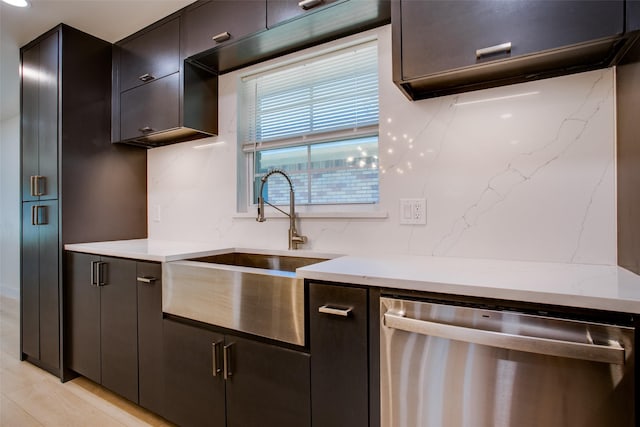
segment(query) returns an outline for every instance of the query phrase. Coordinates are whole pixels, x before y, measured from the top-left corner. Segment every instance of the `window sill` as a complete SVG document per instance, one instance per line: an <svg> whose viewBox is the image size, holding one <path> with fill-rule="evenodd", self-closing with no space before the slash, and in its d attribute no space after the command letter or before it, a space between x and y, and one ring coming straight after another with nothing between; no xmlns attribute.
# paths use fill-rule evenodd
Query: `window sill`
<svg viewBox="0 0 640 427"><path fill-rule="evenodd" d="M304 206L300 207L296 207L296 217L304 219L383 219L388 218L388 212L376 210L370 205L365 208L359 207L352 207L338 211L335 207L315 206L311 207ZM251 219L255 220L257 216L257 207L250 208L250 212L237 212L232 216L236 219ZM270 207L266 207L265 217L269 219L283 219L288 220L288 217ZM286 212L288 212L288 205L280 207Z"/></svg>

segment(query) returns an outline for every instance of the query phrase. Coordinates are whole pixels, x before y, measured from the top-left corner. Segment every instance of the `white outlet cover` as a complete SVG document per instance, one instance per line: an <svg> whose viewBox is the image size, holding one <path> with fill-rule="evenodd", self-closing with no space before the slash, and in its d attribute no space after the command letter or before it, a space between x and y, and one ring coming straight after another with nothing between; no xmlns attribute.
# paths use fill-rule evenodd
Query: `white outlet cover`
<svg viewBox="0 0 640 427"><path fill-rule="evenodd" d="M426 198L413 198L411 199L400 199L400 224L421 225L426 225Z"/></svg>

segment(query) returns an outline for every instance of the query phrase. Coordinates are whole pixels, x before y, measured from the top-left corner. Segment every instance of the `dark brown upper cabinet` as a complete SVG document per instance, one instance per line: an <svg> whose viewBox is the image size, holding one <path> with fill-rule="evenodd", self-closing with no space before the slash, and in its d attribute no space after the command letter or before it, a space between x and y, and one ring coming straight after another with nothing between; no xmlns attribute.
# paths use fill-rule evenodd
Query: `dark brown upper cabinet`
<svg viewBox="0 0 640 427"><path fill-rule="evenodd" d="M373 28L390 22L390 0L324 0L312 8L310 2L307 10L298 6L299 1L280 1L266 0L266 14L267 30L254 32L245 36L219 43L211 49L191 56L188 61L194 63L221 74L276 57ZM240 2L253 23L257 1ZM231 1L226 2L212 1L210 7L215 10L218 3L239 3ZM187 52L191 53L193 49L187 48ZM233 32L229 31L233 38Z"/></svg>
<svg viewBox="0 0 640 427"><path fill-rule="evenodd" d="M148 147L153 147L211 136L217 134L217 75L209 70L181 61L180 40L183 15L178 12L119 42L114 46L113 65L112 142L123 142Z"/></svg>
<svg viewBox="0 0 640 427"><path fill-rule="evenodd" d="M270 28L278 24L299 16L313 10L318 9L327 4L335 2L336 0L267 0L267 27Z"/></svg>
<svg viewBox="0 0 640 427"><path fill-rule="evenodd" d="M616 56L625 41L625 0L565 1L534 0L530 1L483 0L479 1L394 0L392 5L394 80L409 98L418 99L496 86L609 66L615 62Z"/></svg>
<svg viewBox="0 0 640 427"><path fill-rule="evenodd" d="M125 42L119 44L121 66L119 70L120 82L120 90L123 91L180 71L180 42L179 33L180 27L179 18L177 17L162 25L156 27L137 37L129 39Z"/></svg>
<svg viewBox="0 0 640 427"><path fill-rule="evenodd" d="M185 9L183 30L184 50L184 57L188 57L228 42L233 42L246 36L266 29L266 13L265 0L245 0L240 2L232 0L209 0L197 2Z"/></svg>

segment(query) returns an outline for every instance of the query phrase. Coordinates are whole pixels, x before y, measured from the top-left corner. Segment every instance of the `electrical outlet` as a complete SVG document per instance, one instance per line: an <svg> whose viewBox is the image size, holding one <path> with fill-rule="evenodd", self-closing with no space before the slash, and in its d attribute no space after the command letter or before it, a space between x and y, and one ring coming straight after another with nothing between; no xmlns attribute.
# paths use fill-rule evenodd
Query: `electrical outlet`
<svg viewBox="0 0 640 427"><path fill-rule="evenodd" d="M161 222L161 209L160 205L153 205L152 210L152 218L153 222Z"/></svg>
<svg viewBox="0 0 640 427"><path fill-rule="evenodd" d="M418 198L414 199L400 199L400 224L426 225L426 199L422 198Z"/></svg>

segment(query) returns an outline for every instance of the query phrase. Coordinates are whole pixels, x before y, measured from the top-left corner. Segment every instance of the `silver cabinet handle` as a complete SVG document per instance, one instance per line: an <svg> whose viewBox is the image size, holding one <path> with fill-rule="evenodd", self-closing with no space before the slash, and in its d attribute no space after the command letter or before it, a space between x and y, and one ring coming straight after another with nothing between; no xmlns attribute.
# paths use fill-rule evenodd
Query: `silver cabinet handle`
<svg viewBox="0 0 640 427"><path fill-rule="evenodd" d="M138 77L140 81L147 82L155 79L156 78L152 75L148 73L146 73Z"/></svg>
<svg viewBox="0 0 640 427"><path fill-rule="evenodd" d="M219 43L229 40L231 38L231 34L228 32L223 32L221 33L216 35L211 38L216 42Z"/></svg>
<svg viewBox="0 0 640 427"><path fill-rule="evenodd" d="M504 43L476 50L476 58L478 59L484 56L490 55L498 53L510 53L512 46L511 42Z"/></svg>
<svg viewBox="0 0 640 427"><path fill-rule="evenodd" d="M618 343L612 343L608 346L593 344L581 343L544 338L510 334L439 323L408 318L393 312L386 312L383 320L386 327L419 334L512 350L555 356L621 365L625 363L625 349Z"/></svg>
<svg viewBox="0 0 640 427"><path fill-rule="evenodd" d="M298 3L298 6L306 10L310 9L322 3L322 0L303 0Z"/></svg>
<svg viewBox="0 0 640 427"><path fill-rule="evenodd" d="M147 133L155 131L154 130L154 129L148 126L145 126L140 128L139 127L139 131L143 133Z"/></svg>
<svg viewBox="0 0 640 427"><path fill-rule="evenodd" d="M220 356L219 353L220 345L224 342L222 341L212 342L212 375L213 377L217 377L222 371L222 370L219 365L219 360Z"/></svg>
<svg viewBox="0 0 640 427"><path fill-rule="evenodd" d="M151 284L158 280L156 279L158 278L152 277L140 276L136 278L137 282L139 282L149 284Z"/></svg>
<svg viewBox="0 0 640 427"><path fill-rule="evenodd" d="M30 190L31 196L41 196L45 194L44 186L40 185L41 181L44 183L46 182L44 176L34 175L36 176L30 176Z"/></svg>
<svg viewBox="0 0 640 427"><path fill-rule="evenodd" d="M92 270L96 272L94 274L91 278L91 284L95 286L103 286L107 284L105 280L104 267L108 263L100 261L94 261L90 264L92 264Z"/></svg>
<svg viewBox="0 0 640 427"><path fill-rule="evenodd" d="M47 211L47 207L45 206L34 205L31 209L31 224L35 226L40 225L48 225L48 220L46 215ZM41 214L42 211L45 214Z"/></svg>
<svg viewBox="0 0 640 427"><path fill-rule="evenodd" d="M321 313L340 316L344 317L348 317L352 311L351 307L344 309L328 306L330 305L324 305L318 308L318 312Z"/></svg>
<svg viewBox="0 0 640 427"><path fill-rule="evenodd" d="M226 380L233 375L231 361L231 348L234 344L235 343L231 343L229 344L224 346L223 349L223 357L224 379Z"/></svg>
<svg viewBox="0 0 640 427"><path fill-rule="evenodd" d="M36 179L36 176L30 176L30 195L32 196L36 196L36 192L35 187L36 187L35 183Z"/></svg>
<svg viewBox="0 0 640 427"><path fill-rule="evenodd" d="M92 286L98 286L97 277L97 265L98 261L92 261L91 264L91 282L90 282Z"/></svg>

